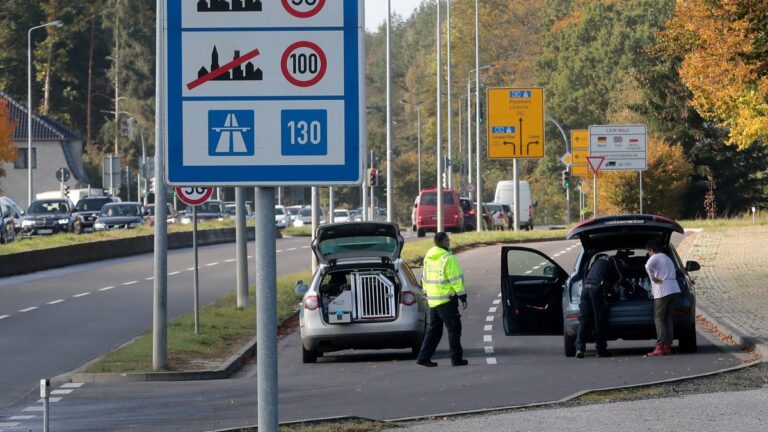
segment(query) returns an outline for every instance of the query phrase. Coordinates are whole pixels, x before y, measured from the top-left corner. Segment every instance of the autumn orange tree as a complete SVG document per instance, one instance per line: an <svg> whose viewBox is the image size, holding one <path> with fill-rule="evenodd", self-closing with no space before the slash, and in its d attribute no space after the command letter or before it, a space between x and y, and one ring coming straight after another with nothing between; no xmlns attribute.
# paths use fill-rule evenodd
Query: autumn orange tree
<svg viewBox="0 0 768 432"><path fill-rule="evenodd" d="M717 122L729 131L729 143L744 148L758 141L768 142L768 60L766 42L768 38L768 4L765 0L678 0L674 16L667 24L668 28L662 35L662 49L683 59L680 74L682 80L693 94L692 105L707 119Z"/></svg>
<svg viewBox="0 0 768 432"><path fill-rule="evenodd" d="M11 121L8 106L8 101L5 99L0 99L0 162L13 162L16 158L16 147L13 141L13 135L15 131L16 123L15 121ZM5 172L4 171L0 166L0 177L5 177Z"/></svg>
<svg viewBox="0 0 768 432"><path fill-rule="evenodd" d="M674 218L681 217L684 204L684 195L689 187L691 175L693 171L692 164L685 156L682 147L678 145L672 145L660 139L650 138L647 145L648 168L643 174L643 212L663 215ZM639 212L639 180L637 171L619 172L601 173L599 178L598 193L598 203L601 214L635 213Z"/></svg>

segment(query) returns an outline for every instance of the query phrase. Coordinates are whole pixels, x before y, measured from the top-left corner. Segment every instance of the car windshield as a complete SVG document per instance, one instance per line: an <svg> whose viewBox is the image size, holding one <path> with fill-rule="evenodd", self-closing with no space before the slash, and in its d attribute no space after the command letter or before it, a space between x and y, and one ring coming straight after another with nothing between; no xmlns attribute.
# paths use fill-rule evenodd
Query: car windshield
<svg viewBox="0 0 768 432"><path fill-rule="evenodd" d="M311 208L305 208L300 211L298 215L303 217L307 217L311 216L312 213Z"/></svg>
<svg viewBox="0 0 768 432"><path fill-rule="evenodd" d="M46 202L33 202L29 209L28 214L35 215L63 213L68 213L68 207L66 202L62 201L50 201Z"/></svg>
<svg viewBox="0 0 768 432"><path fill-rule="evenodd" d="M421 205L436 206L437 204L437 192L423 192L420 201ZM443 192L443 204L455 204L453 193L447 192Z"/></svg>
<svg viewBox="0 0 768 432"><path fill-rule="evenodd" d="M101 210L100 216L113 217L138 216L142 215L140 206L136 205L126 204L116 204L114 205L105 205Z"/></svg>
<svg viewBox="0 0 768 432"><path fill-rule="evenodd" d="M464 199L460 199L460 204L463 210L468 211L468 210L472 210L473 207L471 202L468 200Z"/></svg>
<svg viewBox="0 0 768 432"><path fill-rule="evenodd" d="M280 216L285 215L285 211L284 209L279 207L275 207L275 214L276 216Z"/></svg>
<svg viewBox="0 0 768 432"><path fill-rule="evenodd" d="M299 213L299 209L297 208L288 208L287 210L289 214L294 216L298 214Z"/></svg>
<svg viewBox="0 0 768 432"><path fill-rule="evenodd" d="M197 208L197 213L223 213L222 208L222 204L218 202L207 202L199 205Z"/></svg>
<svg viewBox="0 0 768 432"><path fill-rule="evenodd" d="M79 200L76 206L76 211L99 211L106 204L107 204L113 201L109 198L99 198L95 199L90 198L86 199Z"/></svg>
<svg viewBox="0 0 768 432"><path fill-rule="evenodd" d="M360 236L358 237L345 237L334 239L323 240L319 246L320 253L325 256L348 252L369 251L384 252L388 254L392 254L397 250L398 246L397 240L391 237L377 236Z"/></svg>
<svg viewBox="0 0 768 432"><path fill-rule="evenodd" d="M225 209L225 211L227 214L234 215L236 214L236 206L234 205L227 205Z"/></svg>
<svg viewBox="0 0 768 432"><path fill-rule="evenodd" d="M501 205L489 204L485 206L492 212L498 212L502 211Z"/></svg>
<svg viewBox="0 0 768 432"><path fill-rule="evenodd" d="M334 216L349 216L350 214L348 210L334 210Z"/></svg>

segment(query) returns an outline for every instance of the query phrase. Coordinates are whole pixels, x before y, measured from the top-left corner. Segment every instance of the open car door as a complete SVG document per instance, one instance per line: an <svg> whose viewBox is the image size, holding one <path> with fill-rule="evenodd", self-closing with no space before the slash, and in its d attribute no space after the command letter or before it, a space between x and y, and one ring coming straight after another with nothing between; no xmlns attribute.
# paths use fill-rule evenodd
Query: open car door
<svg viewBox="0 0 768 432"><path fill-rule="evenodd" d="M562 297L565 282L568 276L567 272L547 256L537 250L521 247L503 246L501 256L501 287L504 331L506 335L543 334L556 335L562 334L563 328Z"/></svg>

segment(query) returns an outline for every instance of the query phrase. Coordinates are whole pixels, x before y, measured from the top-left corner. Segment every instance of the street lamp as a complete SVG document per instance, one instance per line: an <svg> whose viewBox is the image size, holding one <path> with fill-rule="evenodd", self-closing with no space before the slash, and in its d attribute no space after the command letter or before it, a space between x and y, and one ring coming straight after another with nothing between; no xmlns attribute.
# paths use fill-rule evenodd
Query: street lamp
<svg viewBox="0 0 768 432"><path fill-rule="evenodd" d="M386 207L387 213L387 221L392 223L393 215L393 190L392 186L393 182L392 177L392 134L391 103L391 1L387 0L386 43L386 118L387 122L386 129L387 138L386 153L386 171L387 183L386 187L387 195Z"/></svg>
<svg viewBox="0 0 768 432"><path fill-rule="evenodd" d="M420 112L421 106L425 103L420 101L418 102L410 102L404 99L400 99L400 104L409 104L415 106L417 113L417 150L418 190L420 194L422 188L421 165L421 133Z"/></svg>
<svg viewBox="0 0 768 432"><path fill-rule="evenodd" d="M471 84L471 75L474 71L491 69L492 65L491 64L487 64L477 69L472 69L468 70L467 81L467 138L468 143L467 160L468 169L467 174L468 184L472 185L472 124L471 115L472 111L471 106L472 95ZM469 193L471 199L475 193L470 188ZM479 131L479 121L477 127ZM478 148L478 155L479 153L479 146ZM479 89L475 91L479 91Z"/></svg>
<svg viewBox="0 0 768 432"><path fill-rule="evenodd" d="M482 162L480 150L480 69L479 46L479 0L475 0L475 59L476 91L477 95L476 100L476 143L477 147L476 156L476 197L477 201L476 210L476 228L478 232L482 231L482 178L481 174L482 168Z"/></svg>
<svg viewBox="0 0 768 432"><path fill-rule="evenodd" d="M32 162L33 162L32 141L32 60L31 37L32 31L38 29L51 26L61 27L64 25L59 19L48 23L30 28L28 32L28 96L27 107L28 111L27 115L28 137L28 158L27 162L28 166L28 205L31 205L33 193L33 181Z"/></svg>

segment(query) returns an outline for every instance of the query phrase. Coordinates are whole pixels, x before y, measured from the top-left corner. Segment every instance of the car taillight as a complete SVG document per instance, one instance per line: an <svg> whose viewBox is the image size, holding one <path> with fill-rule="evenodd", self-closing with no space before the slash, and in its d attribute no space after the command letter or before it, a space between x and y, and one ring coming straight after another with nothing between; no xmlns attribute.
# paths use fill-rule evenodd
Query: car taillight
<svg viewBox="0 0 768 432"><path fill-rule="evenodd" d="M310 295L312 296L307 296L304 301L304 308L308 310L313 311L317 309L319 305L319 301L317 296L315 295Z"/></svg>
<svg viewBox="0 0 768 432"><path fill-rule="evenodd" d="M403 292L401 299L401 303L406 306L410 306L416 303L416 296L411 292Z"/></svg>
<svg viewBox="0 0 768 432"><path fill-rule="evenodd" d="M453 216L455 220L459 218L459 214L457 213L453 215Z"/></svg>
<svg viewBox="0 0 768 432"><path fill-rule="evenodd" d="M579 313L571 313L566 315L566 319L578 319L579 317Z"/></svg>
<svg viewBox="0 0 768 432"><path fill-rule="evenodd" d="M476 214L474 210L470 210L467 214L471 216Z"/></svg>

